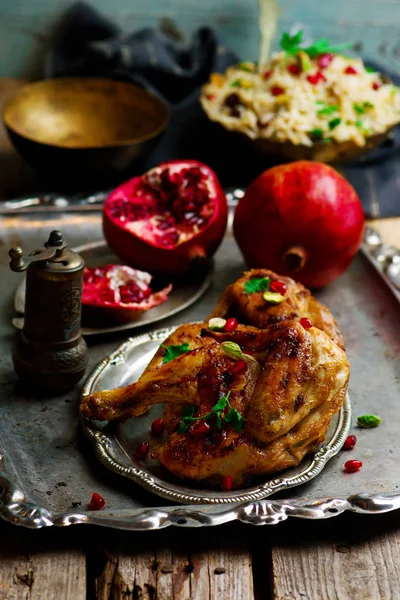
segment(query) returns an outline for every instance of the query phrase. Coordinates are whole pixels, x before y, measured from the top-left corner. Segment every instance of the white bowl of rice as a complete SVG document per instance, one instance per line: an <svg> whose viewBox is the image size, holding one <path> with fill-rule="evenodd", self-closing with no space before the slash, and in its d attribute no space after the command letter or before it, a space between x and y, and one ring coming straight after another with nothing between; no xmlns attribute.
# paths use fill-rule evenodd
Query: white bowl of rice
<svg viewBox="0 0 400 600"><path fill-rule="evenodd" d="M255 142L260 149L269 153L278 153L293 160L308 159L330 162L353 159L381 143L385 140L389 131L400 122L400 91L388 78L366 67L361 59L327 51L317 54L320 42L324 42L326 51L330 49L326 40L321 40L308 49L294 48L274 54L268 64L260 72L254 63L247 62L228 68L224 74L213 73L209 82L203 86L200 100L203 108L210 119L221 124L225 129L243 134Z"/></svg>

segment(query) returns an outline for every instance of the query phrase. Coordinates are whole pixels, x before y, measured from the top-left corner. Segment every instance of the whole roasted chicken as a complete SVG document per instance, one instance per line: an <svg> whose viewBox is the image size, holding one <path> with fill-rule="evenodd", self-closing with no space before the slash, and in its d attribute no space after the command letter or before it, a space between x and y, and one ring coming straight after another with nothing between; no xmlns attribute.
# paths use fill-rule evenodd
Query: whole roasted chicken
<svg viewBox="0 0 400 600"><path fill-rule="evenodd" d="M315 450L325 437L331 419L345 401L349 377L349 369L342 338L335 321L328 309L317 301L302 285L264 269L256 269L248 272L226 289L209 319L203 323L181 325L163 343L138 381L124 388L105 390L82 398L80 410L85 417L108 421L123 420L142 415L154 404L165 404L164 423L167 435L152 448L152 457L159 460L168 470L180 477L230 489L242 486L254 475L269 474L297 465L305 455Z"/></svg>

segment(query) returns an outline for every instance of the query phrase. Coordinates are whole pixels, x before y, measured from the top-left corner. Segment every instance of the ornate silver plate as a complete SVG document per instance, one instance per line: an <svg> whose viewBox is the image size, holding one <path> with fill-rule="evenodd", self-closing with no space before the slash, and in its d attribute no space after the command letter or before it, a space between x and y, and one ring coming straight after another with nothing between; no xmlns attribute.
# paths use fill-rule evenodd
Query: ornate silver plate
<svg viewBox="0 0 400 600"><path fill-rule="evenodd" d="M133 315L132 321L127 323L112 325L104 327L82 327L82 332L84 336L112 333L129 330L153 324L159 321L170 317L189 307L203 295L211 284L213 275L213 263L210 263L208 268L188 280L175 282L173 289L166 302L147 311ZM77 246L74 250L80 254L85 261L86 266L91 267L109 264L119 264L120 260L114 255L104 241ZM14 307L16 312L23 316L25 309L25 279L23 279L17 288L14 299ZM18 330L23 328L23 317L13 318L13 324Z"/></svg>
<svg viewBox="0 0 400 600"><path fill-rule="evenodd" d="M150 426L153 420L161 416L162 408L158 406L153 407L144 415L112 428L99 422L84 420L82 424L85 432L92 441L98 458L105 466L117 473L133 480L149 491L173 502L196 504L221 504L251 502L265 498L279 491L288 489L308 482L320 473L329 459L339 452L347 436L351 422L351 409L348 396L344 405L337 416L333 419L326 441L313 455L304 459L297 468L287 470L277 477L265 479L257 484L250 487L229 493L196 487L175 478L151 459L141 460L134 459L134 451L138 443L149 440ZM111 389L128 385L138 378L162 342L176 328L169 328L141 335L130 339L97 365L87 379L82 390L82 396L103 389Z"/></svg>

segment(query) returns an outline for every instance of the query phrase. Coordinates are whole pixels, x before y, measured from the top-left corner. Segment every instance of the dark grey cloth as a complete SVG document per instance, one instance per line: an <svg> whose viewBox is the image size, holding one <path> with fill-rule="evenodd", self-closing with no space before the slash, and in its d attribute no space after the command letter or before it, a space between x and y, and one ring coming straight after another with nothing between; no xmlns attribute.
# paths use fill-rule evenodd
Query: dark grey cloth
<svg viewBox="0 0 400 600"><path fill-rule="evenodd" d="M195 158L206 163L215 170L224 186L245 186L262 171L272 165L272 161L256 154L251 143L209 121L201 109L199 102L199 89L213 71L222 72L230 65L238 61L237 56L220 45L212 29L205 26L196 32L189 45L184 45L157 29L145 29L126 36L111 22L85 3L79 3L70 9L56 32L46 65L46 76L102 76L128 80L154 91L163 97L171 106L171 119L168 127L160 142L151 155L136 163L124 177L139 173L164 160L176 158ZM372 152L357 163L339 168L359 192L367 216L400 216L400 134L398 128L386 145ZM386 73L398 86L400 78L392 73ZM379 65L369 64L380 71L384 71Z"/></svg>

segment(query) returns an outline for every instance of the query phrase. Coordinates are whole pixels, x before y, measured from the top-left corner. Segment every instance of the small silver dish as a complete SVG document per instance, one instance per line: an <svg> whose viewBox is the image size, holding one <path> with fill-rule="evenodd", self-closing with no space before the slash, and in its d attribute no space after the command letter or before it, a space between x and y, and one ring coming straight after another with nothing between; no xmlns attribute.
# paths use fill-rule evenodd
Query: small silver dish
<svg viewBox="0 0 400 600"><path fill-rule="evenodd" d="M107 467L113 471L136 482L145 489L163 498L177 503L190 504L223 504L251 502L265 498L279 491L288 489L308 482L318 475L330 459L339 452L347 436L351 423L351 404L348 396L343 406L337 415L333 418L325 442L315 453L304 459L298 467L284 471L278 477L262 479L258 478L255 485L228 493L203 488L176 478L157 462L151 459L137 460L134 456L134 451L138 443L148 440L152 421L162 415L163 406L154 406L143 416L116 425L83 419L82 424L83 430L93 443L97 458ZM147 333L130 339L97 365L86 380L82 390L82 396L104 389L111 389L124 386L137 380L163 340L173 332L175 328L169 328Z"/></svg>

